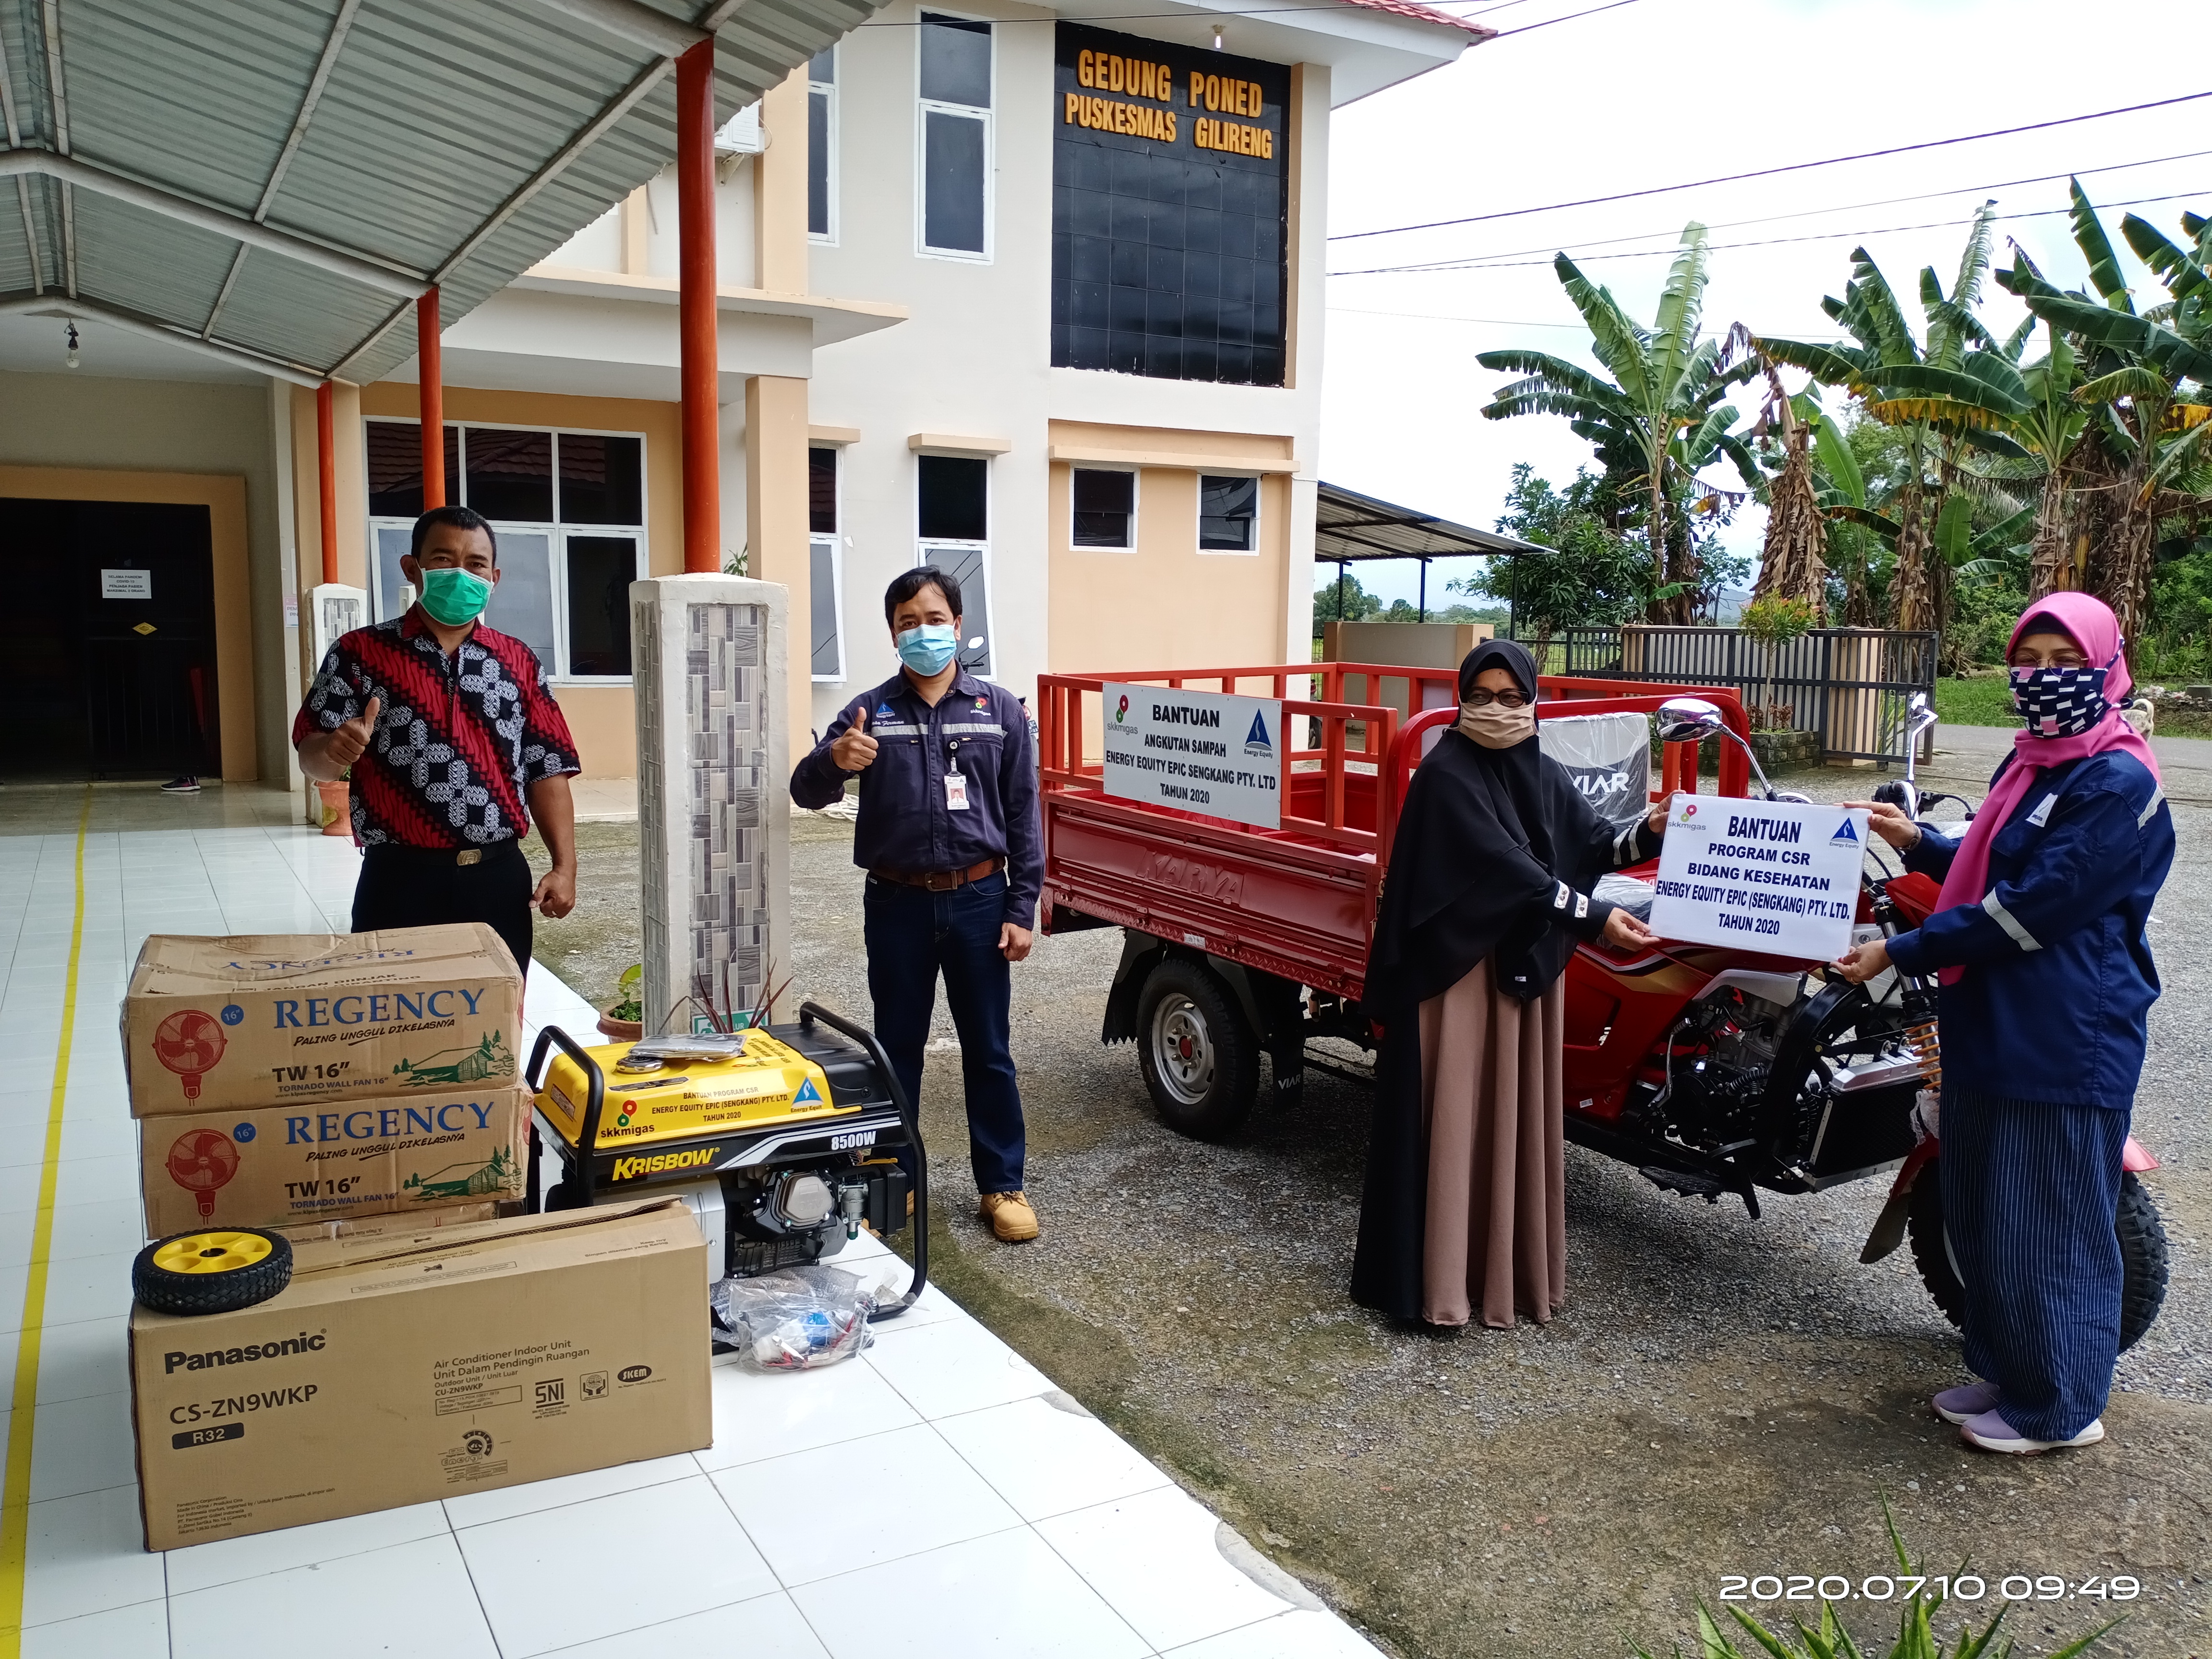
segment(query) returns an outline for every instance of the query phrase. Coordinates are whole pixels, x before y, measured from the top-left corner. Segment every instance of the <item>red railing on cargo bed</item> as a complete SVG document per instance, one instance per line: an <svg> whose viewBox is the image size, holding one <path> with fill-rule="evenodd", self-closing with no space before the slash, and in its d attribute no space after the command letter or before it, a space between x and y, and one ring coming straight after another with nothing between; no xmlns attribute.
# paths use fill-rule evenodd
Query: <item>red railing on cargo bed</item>
<svg viewBox="0 0 2212 1659"><path fill-rule="evenodd" d="M1135 928L1333 994L1358 997L1382 870L1407 783L1432 735L1457 718L1456 672L1382 664L1333 663L1040 678L1037 683L1047 930L1099 922ZM1104 793L1103 757L1103 688L1109 682L1274 698L1284 705L1280 827L1269 830ZM1731 728L1747 736L1748 725L1734 690L1545 676L1540 716L1634 711L1649 715L1670 696L1703 696L1720 705ZM1659 794L1697 787L1696 744L1663 744ZM1721 794L1745 794L1749 769L1734 745L1723 745L1717 785ZM1403 683L1402 713L1387 682ZM1363 701L1346 701L1347 681L1354 683Z"/></svg>

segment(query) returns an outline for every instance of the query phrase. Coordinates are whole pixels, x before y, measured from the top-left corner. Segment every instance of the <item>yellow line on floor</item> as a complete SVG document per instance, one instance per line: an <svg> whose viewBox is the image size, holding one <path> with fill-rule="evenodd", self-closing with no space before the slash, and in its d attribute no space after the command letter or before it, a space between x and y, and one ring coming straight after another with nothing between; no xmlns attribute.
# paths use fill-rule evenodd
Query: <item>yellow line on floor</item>
<svg viewBox="0 0 2212 1659"><path fill-rule="evenodd" d="M84 860L93 793L88 786L76 832L74 863L75 908L62 1006L60 1031L51 1096L12 1394L4 1483L0 1488L0 1659L16 1659L20 1653L27 1565L29 1498L42 1329L67 1085L73 1043L74 1021L86 908Z"/></svg>

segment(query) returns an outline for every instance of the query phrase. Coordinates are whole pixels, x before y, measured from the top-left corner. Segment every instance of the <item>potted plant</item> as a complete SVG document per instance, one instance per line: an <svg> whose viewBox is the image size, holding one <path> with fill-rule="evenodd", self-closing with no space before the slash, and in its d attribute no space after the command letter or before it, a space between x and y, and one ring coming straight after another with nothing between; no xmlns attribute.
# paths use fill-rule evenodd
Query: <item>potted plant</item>
<svg viewBox="0 0 2212 1659"><path fill-rule="evenodd" d="M617 981L618 1000L602 1013L598 1023L600 1032L611 1040L634 1042L642 1039L641 992L642 974L641 964L633 964L623 971Z"/></svg>
<svg viewBox="0 0 2212 1659"><path fill-rule="evenodd" d="M1756 730L1789 730L1794 724L1794 705L1773 702L1773 684L1780 647L1808 633L1816 622L1813 605L1802 599L1770 596L1754 599L1742 612L1739 623L1744 633L1762 643L1762 700L1749 711L1750 724Z"/></svg>

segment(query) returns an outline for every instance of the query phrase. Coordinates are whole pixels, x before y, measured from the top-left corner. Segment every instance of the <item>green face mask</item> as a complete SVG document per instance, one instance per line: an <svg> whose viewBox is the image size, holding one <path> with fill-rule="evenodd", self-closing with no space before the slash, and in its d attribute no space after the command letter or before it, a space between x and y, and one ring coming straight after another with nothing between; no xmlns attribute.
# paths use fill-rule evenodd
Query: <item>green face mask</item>
<svg viewBox="0 0 2212 1659"><path fill-rule="evenodd" d="M437 623L455 628L475 621L484 611L492 590L491 583L460 568L447 568L422 570L421 602L424 610Z"/></svg>

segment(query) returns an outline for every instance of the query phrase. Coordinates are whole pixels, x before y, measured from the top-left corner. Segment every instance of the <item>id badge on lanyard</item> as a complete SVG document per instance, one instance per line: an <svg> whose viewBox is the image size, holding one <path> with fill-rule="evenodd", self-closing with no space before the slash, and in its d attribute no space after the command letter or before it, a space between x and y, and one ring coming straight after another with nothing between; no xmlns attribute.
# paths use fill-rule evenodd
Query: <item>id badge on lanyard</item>
<svg viewBox="0 0 2212 1659"><path fill-rule="evenodd" d="M956 770L947 770L943 778L948 811L959 811L969 810L968 793L968 781L963 774Z"/></svg>

